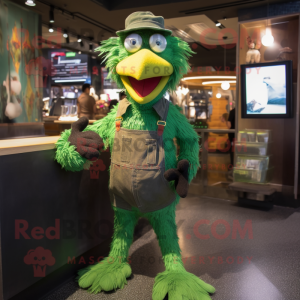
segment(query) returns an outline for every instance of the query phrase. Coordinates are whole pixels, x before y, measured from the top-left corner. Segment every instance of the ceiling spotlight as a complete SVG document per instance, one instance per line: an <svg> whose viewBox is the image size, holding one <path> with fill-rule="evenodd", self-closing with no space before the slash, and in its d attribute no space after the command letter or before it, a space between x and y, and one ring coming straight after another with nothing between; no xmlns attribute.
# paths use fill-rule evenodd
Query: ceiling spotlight
<svg viewBox="0 0 300 300"><path fill-rule="evenodd" d="M64 32L63 37L65 38L69 37L68 36L67 30L64 30Z"/></svg>
<svg viewBox="0 0 300 300"><path fill-rule="evenodd" d="M80 36L81 35L78 35L77 39L77 43L78 41L79 43L83 41L82 40Z"/></svg>
<svg viewBox="0 0 300 300"><path fill-rule="evenodd" d="M89 51L92 52L93 50L93 44L91 42L89 45Z"/></svg>
<svg viewBox="0 0 300 300"><path fill-rule="evenodd" d="M29 6L36 6L36 2L35 4L34 0L28 0L24 3Z"/></svg>
<svg viewBox="0 0 300 300"><path fill-rule="evenodd" d="M226 82L224 82L221 84L221 88L224 90L228 90L230 87L230 83L225 81Z"/></svg>
<svg viewBox="0 0 300 300"><path fill-rule="evenodd" d="M52 32L50 33L54 32L53 26L50 22L49 25L49 32Z"/></svg>
<svg viewBox="0 0 300 300"><path fill-rule="evenodd" d="M81 54L81 51L78 51L78 54Z"/></svg>
<svg viewBox="0 0 300 300"><path fill-rule="evenodd" d="M218 99L221 98L221 94L219 93L217 93L216 96Z"/></svg>
<svg viewBox="0 0 300 300"><path fill-rule="evenodd" d="M54 23L54 8L52 5L49 12L49 21L50 23Z"/></svg>
<svg viewBox="0 0 300 300"><path fill-rule="evenodd" d="M217 27L220 27L222 24L218 21L215 22Z"/></svg>

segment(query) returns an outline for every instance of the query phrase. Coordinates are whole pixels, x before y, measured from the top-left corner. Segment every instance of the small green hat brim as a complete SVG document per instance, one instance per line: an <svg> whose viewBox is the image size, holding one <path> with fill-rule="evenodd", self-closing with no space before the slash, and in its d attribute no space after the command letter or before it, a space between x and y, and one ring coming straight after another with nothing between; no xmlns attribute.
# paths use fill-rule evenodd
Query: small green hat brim
<svg viewBox="0 0 300 300"><path fill-rule="evenodd" d="M159 27L151 26L146 26L142 23L141 22L140 26L137 24L135 24L134 28L127 29L121 30L116 32L117 35L120 36L123 34L129 33L137 30L141 30L145 29L157 31L163 32L167 34L167 35L171 35L172 33L172 31L167 29L163 29Z"/></svg>

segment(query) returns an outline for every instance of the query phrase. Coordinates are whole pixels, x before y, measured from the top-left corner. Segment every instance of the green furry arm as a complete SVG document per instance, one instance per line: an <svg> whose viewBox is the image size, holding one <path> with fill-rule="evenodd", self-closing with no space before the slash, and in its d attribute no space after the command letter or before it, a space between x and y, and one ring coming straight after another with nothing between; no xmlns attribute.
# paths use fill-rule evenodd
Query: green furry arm
<svg viewBox="0 0 300 300"><path fill-rule="evenodd" d="M176 136L177 142L180 148L180 152L178 157L178 161L185 159L189 161L189 184L195 176L200 165L199 162L199 139L198 135L193 128L189 123L187 119L184 115L180 113L179 108L175 106L170 106L172 114L174 114L174 118L176 118Z"/></svg>
<svg viewBox="0 0 300 300"><path fill-rule="evenodd" d="M72 145L67 141L71 133L71 129L64 131L59 139L56 144L56 149L57 149L55 158L57 161L65 170L74 172L83 170L85 164L87 159L82 157L76 150L76 147ZM102 137L104 142L106 142L105 146L107 147L109 138L114 138L114 124L117 108L117 104L108 115L102 119L96 122L92 125L87 126L84 131L93 131L97 133Z"/></svg>
<svg viewBox="0 0 300 300"><path fill-rule="evenodd" d="M74 146L69 143L68 139L71 133L71 129L64 131L59 139L56 144L56 154L55 158L58 163L61 164L62 168L63 168L68 171L81 171L87 159L83 158L76 150Z"/></svg>
<svg viewBox="0 0 300 300"><path fill-rule="evenodd" d="M93 125L89 125L84 131L89 130L93 131L99 134L103 140L106 149L110 144L113 140L115 132L115 120L117 112L117 109L119 104L116 104L107 116L100 120L95 122Z"/></svg>

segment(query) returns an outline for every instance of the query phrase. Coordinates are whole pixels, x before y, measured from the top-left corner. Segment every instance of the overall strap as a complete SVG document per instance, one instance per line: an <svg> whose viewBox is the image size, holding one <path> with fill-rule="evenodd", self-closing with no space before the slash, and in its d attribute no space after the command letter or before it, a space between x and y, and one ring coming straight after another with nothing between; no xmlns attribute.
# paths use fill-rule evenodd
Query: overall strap
<svg viewBox="0 0 300 300"><path fill-rule="evenodd" d="M160 120L158 120L157 125L158 125L157 132L158 136L162 136L166 125L166 121L168 113L169 107L169 101L164 98L163 98L152 107L156 110L156 111L160 117Z"/></svg>
<svg viewBox="0 0 300 300"><path fill-rule="evenodd" d="M128 106L132 104L125 98L119 102L119 106L118 107L116 116L115 120L116 126L116 131L118 131L120 130L123 118L122 116L126 111Z"/></svg>

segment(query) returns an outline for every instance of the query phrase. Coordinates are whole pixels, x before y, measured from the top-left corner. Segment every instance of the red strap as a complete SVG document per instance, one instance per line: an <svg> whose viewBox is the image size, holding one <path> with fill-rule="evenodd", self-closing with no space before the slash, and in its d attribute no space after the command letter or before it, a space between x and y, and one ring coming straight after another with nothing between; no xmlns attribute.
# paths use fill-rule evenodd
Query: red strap
<svg viewBox="0 0 300 300"><path fill-rule="evenodd" d="M165 126L163 125L158 125L158 127L157 132L158 136L162 136L163 134L163 133Z"/></svg>
<svg viewBox="0 0 300 300"><path fill-rule="evenodd" d="M161 120L157 121L158 128L157 129L157 134L158 136L162 136L163 135L164 127L166 126L166 122Z"/></svg>
<svg viewBox="0 0 300 300"><path fill-rule="evenodd" d="M120 131L121 125L121 120L117 120L119 121L116 121L116 131Z"/></svg>

